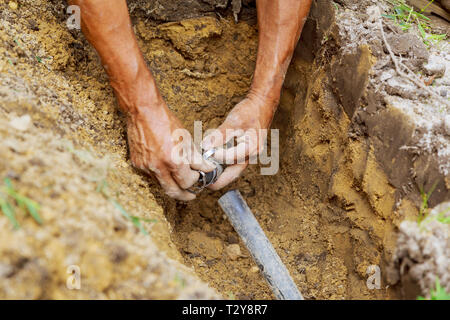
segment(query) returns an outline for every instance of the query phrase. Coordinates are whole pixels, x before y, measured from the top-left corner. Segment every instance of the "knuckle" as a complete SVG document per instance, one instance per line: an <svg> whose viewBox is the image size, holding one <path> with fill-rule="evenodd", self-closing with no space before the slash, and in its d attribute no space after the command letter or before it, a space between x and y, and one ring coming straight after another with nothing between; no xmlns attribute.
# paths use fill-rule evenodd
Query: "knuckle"
<svg viewBox="0 0 450 320"><path fill-rule="evenodd" d="M181 166L181 164L179 164L173 161L172 160L170 157L168 159L166 156L165 160L162 161L162 165L168 170L172 173L178 171Z"/></svg>

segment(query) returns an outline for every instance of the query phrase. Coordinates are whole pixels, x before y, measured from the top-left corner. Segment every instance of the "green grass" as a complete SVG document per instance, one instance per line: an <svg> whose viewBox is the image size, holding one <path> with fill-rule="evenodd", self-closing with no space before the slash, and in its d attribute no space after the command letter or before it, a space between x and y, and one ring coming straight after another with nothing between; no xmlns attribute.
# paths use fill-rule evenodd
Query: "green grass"
<svg viewBox="0 0 450 320"><path fill-rule="evenodd" d="M437 185L437 182L435 182L430 190L429 190L427 194L423 189L424 188L420 188L420 193L422 198L422 202L420 207L418 219L418 224L420 224L426 219L428 215L430 210L428 204L429 199L434 191Z"/></svg>
<svg viewBox="0 0 450 320"><path fill-rule="evenodd" d="M426 299L425 297L420 296L416 299L419 300L450 300L450 294L446 292L445 288L441 287L440 283L438 278L436 278L436 284L434 289L431 289L430 294L430 299Z"/></svg>
<svg viewBox="0 0 450 320"><path fill-rule="evenodd" d="M426 16L423 13L430 4L434 2L434 0L430 1L427 5L418 12L413 9L413 7L406 4L405 0L389 0L390 3L394 5L392 13L382 16L391 20L395 22L395 24L402 28L403 31L409 31L412 27L417 26L418 30L423 41L428 47L433 43L437 44L441 41L446 39L446 34L433 34L431 30L430 23L431 20Z"/></svg>
<svg viewBox="0 0 450 320"><path fill-rule="evenodd" d="M16 206L23 211L21 212L28 213L39 224L43 223L41 216L39 215L40 205L36 202L32 200L27 197L22 195L15 190L11 181L9 178L4 178L4 186L0 187L0 208L3 213L11 222L15 229L19 229L20 225L16 218Z"/></svg>
<svg viewBox="0 0 450 320"><path fill-rule="evenodd" d="M31 58L28 54L24 47L23 46L17 38L14 38L13 40L16 45L24 52L27 57ZM48 57L44 57L36 56L35 54L34 59L39 63L43 63L43 59L48 59Z"/></svg>
<svg viewBox="0 0 450 320"><path fill-rule="evenodd" d="M173 280L173 282L177 285L182 289L186 287L186 280L177 272Z"/></svg>
<svg viewBox="0 0 450 320"><path fill-rule="evenodd" d="M337 11L339 11L339 6L333 1L332 3L334 7L336 10Z"/></svg>
<svg viewBox="0 0 450 320"><path fill-rule="evenodd" d="M450 207L445 210L442 211L435 215L429 216L428 216L423 220L419 223L419 225L421 228L421 230L425 230L425 228L430 222L434 221L438 221L439 223L446 224L450 224L450 215L448 218L446 214L447 213L450 211Z"/></svg>
<svg viewBox="0 0 450 320"><path fill-rule="evenodd" d="M230 291L227 292L228 300L236 300L236 297L234 293Z"/></svg>
<svg viewBox="0 0 450 320"><path fill-rule="evenodd" d="M96 191L102 194L107 200L111 202L114 206L125 218L133 223L133 225L137 227L141 233L145 235L149 235L142 222L151 223L155 223L158 221L154 219L148 219L135 216L129 214L117 200L111 195L108 184L106 180L102 180L98 185Z"/></svg>
<svg viewBox="0 0 450 320"><path fill-rule="evenodd" d="M446 213L450 211L450 208L447 209L443 211L438 213L436 217L436 220L441 223L444 224L450 224L450 216L448 217L447 218Z"/></svg>

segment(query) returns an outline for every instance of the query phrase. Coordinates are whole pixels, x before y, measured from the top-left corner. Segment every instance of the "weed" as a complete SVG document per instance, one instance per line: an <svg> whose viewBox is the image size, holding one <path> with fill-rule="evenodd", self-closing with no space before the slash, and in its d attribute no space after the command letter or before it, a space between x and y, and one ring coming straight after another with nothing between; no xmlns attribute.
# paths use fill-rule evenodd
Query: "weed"
<svg viewBox="0 0 450 320"><path fill-rule="evenodd" d="M425 226L431 222L432 221L438 221L439 223L446 224L450 224L450 216L446 216L446 212L447 214L450 210L450 207L440 212L435 215L429 216L420 223L421 230L424 230Z"/></svg>
<svg viewBox="0 0 450 320"><path fill-rule="evenodd" d="M336 10L337 11L339 11L339 6L333 1L332 3Z"/></svg>
<svg viewBox="0 0 450 320"><path fill-rule="evenodd" d="M422 187L420 189L420 193L422 198L422 202L420 207L418 219L418 224L419 224L425 220L429 213L430 208L429 210L428 202L437 185L436 181L431 188L428 193L425 193Z"/></svg>
<svg viewBox="0 0 450 320"><path fill-rule="evenodd" d="M447 218L446 213L450 211L450 208L448 208L448 209L438 213L436 217L436 220L441 223L444 224L450 224L450 216L448 216Z"/></svg>
<svg viewBox="0 0 450 320"><path fill-rule="evenodd" d="M234 293L230 291L227 292L228 298L228 300L236 300L236 297Z"/></svg>
<svg viewBox="0 0 450 320"><path fill-rule="evenodd" d="M427 7L434 2L434 0L430 1L420 12L415 11L412 7L407 5L404 0L389 0L390 3L394 5L393 14L383 15L382 16L394 21L404 31L410 30L413 26L417 26L418 30L423 41L428 47L433 43L438 43L441 41L446 39L446 34L432 34L430 24L431 19L424 15L423 14Z"/></svg>
<svg viewBox="0 0 450 320"><path fill-rule="evenodd" d="M143 222L151 223L155 223L158 221L154 219L148 219L130 215L116 199L111 196L107 181L103 179L98 185L96 191L102 194L107 200L111 202L114 206L124 217L130 221L139 229L141 233L145 235L149 235L142 223Z"/></svg>
<svg viewBox="0 0 450 320"><path fill-rule="evenodd" d="M439 280L439 278L436 278L436 284L435 289L431 289L430 294L430 299L426 299L425 297L420 296L416 299L419 300L450 300L450 293L447 293L445 289L446 288L441 287Z"/></svg>
<svg viewBox="0 0 450 320"><path fill-rule="evenodd" d="M4 182L4 186L0 188L0 209L13 225L15 229L21 228L17 220L15 212L14 205L15 204L24 212L30 214L35 221L39 224L43 223L42 219L39 214L40 206L38 203L18 193L14 188L10 179L5 177Z"/></svg>

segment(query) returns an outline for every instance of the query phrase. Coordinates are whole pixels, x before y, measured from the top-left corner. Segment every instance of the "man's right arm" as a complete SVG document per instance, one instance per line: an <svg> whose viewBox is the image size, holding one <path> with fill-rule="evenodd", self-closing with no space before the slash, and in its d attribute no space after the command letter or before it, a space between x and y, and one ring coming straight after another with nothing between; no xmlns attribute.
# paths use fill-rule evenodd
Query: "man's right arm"
<svg viewBox="0 0 450 320"><path fill-rule="evenodd" d="M80 7L82 27L83 32L88 40L96 49L113 87L121 109L127 116L127 130L131 161L134 166L147 172L153 172L168 195L179 200L192 200L196 196L184 190L198 181L199 174L196 170L207 172L215 168L204 160L193 162L201 158L195 149L187 163L176 163L173 158L172 151L179 142L173 140L172 133L178 129L183 129L181 124L169 109L160 94L153 77L145 62L134 34L125 0L70 0L69 3ZM186 141L191 146L192 142Z"/></svg>

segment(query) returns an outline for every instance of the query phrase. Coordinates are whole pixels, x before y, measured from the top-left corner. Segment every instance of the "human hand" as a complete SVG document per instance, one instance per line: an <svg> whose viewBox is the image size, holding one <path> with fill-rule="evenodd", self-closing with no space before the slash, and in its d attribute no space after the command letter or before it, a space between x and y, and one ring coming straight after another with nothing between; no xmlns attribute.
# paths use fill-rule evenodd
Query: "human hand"
<svg viewBox="0 0 450 320"><path fill-rule="evenodd" d="M173 198L186 201L195 199L195 194L185 191L199 180L198 170L208 172L214 169L214 165L203 159L195 147L188 131L184 129L180 122L169 109L157 91L156 87L151 81L147 83L142 83L134 87L134 90L117 90L118 86L114 86L123 110L127 110L127 130L131 161L133 165L147 173L153 173L160 183L166 194ZM127 91L128 95L122 94Z"/></svg>
<svg viewBox="0 0 450 320"><path fill-rule="evenodd" d="M223 124L206 137L202 143L202 148L207 151L215 147L216 150L213 156L219 163L223 163L228 165L216 183L208 187L213 190L219 190L237 179L247 167L251 158L256 157L262 152L267 138L267 130L270 126L276 108L277 102L255 94L249 94L246 98L234 107L227 117ZM229 148L224 148L225 144L229 143L232 139L236 139L236 145Z"/></svg>

